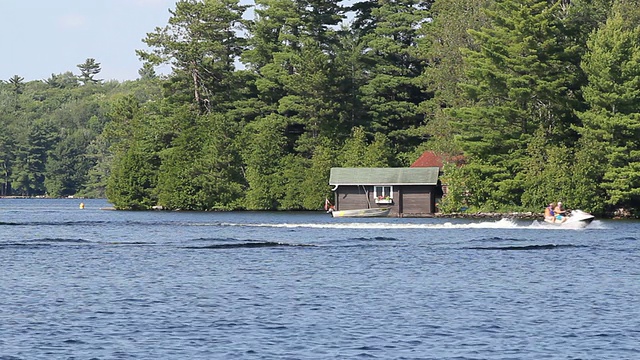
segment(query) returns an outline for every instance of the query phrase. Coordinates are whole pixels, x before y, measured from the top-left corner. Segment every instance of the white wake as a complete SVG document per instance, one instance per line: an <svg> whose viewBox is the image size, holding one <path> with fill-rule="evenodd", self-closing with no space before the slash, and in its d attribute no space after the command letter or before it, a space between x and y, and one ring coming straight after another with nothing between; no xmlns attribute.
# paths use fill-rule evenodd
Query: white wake
<svg viewBox="0 0 640 360"><path fill-rule="evenodd" d="M226 223L218 225L227 226L252 227L281 228L308 228L331 229L539 229L561 230L565 229L574 230L577 228L565 227L560 227L540 221L524 222L525 221L518 222L513 219L504 218L496 221L470 222L419 223L415 223L409 222L405 223L373 222L346 222L324 223ZM585 229L603 228L602 223L598 221L595 221Z"/></svg>

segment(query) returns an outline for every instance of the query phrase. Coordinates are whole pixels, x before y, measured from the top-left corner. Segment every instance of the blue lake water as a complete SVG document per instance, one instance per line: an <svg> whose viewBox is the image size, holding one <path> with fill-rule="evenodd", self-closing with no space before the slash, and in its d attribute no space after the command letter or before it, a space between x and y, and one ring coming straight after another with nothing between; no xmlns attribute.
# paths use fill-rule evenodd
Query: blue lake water
<svg viewBox="0 0 640 360"><path fill-rule="evenodd" d="M585 229L560 229L534 221L434 219L334 219L322 212L231 212L227 213L183 212L127 212L100 210L108 205L104 200L83 200L86 209L79 209L80 200L0 199L0 359L360 359L640 359L640 221L597 220Z"/></svg>

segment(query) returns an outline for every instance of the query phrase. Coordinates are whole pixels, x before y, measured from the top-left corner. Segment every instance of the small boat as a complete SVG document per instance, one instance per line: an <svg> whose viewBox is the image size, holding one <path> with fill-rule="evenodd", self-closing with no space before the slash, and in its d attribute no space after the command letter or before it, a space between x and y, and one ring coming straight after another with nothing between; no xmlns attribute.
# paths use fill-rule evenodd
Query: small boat
<svg viewBox="0 0 640 360"><path fill-rule="evenodd" d="M385 217L390 213L390 208L369 208L365 209L343 210L335 210L331 211L332 217Z"/></svg>
<svg viewBox="0 0 640 360"><path fill-rule="evenodd" d="M574 227L582 228L588 225L594 220L594 216L588 213L581 210L571 210L570 214L566 215L565 218L567 220L557 220L554 222L553 220L545 218L545 222L549 224L556 225L564 227Z"/></svg>

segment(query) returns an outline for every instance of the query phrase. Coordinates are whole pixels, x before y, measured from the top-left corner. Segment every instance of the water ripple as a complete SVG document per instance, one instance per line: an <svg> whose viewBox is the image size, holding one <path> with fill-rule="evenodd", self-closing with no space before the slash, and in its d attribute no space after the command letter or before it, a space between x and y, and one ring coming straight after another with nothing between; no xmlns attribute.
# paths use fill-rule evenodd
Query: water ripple
<svg viewBox="0 0 640 360"><path fill-rule="evenodd" d="M536 245L514 246L508 246L486 247L468 247L465 249L476 250L548 250L566 248L573 248L588 247L583 245L563 244L546 244L542 245Z"/></svg>
<svg viewBox="0 0 640 360"><path fill-rule="evenodd" d="M333 219L318 213L211 213L79 211L76 204L57 200L17 202L22 208L18 213L4 210L8 203L2 200L2 222L22 225L0 227L0 360L96 359L342 359L365 358L394 359L640 359L637 297L640 292L639 222L602 221L583 231L536 228L529 222L426 219ZM60 207L55 211L39 211L53 203Z"/></svg>
<svg viewBox="0 0 640 360"><path fill-rule="evenodd" d="M311 247L315 245L297 244L291 244L279 242L241 242L239 243L235 243L219 244L199 246L185 246L182 248L189 249L223 249L246 248L253 248L276 247Z"/></svg>

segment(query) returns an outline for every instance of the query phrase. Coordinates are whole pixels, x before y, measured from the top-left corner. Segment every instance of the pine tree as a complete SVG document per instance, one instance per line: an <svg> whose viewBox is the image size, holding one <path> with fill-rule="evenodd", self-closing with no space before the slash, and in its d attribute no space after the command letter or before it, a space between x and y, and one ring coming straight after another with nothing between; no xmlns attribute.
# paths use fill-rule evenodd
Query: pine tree
<svg viewBox="0 0 640 360"><path fill-rule="evenodd" d="M94 58L87 58L84 63L77 65L81 73L79 77L80 81L85 85L90 84L94 84L103 80L95 79L93 77L101 72L100 62L99 64Z"/></svg>
<svg viewBox="0 0 640 360"><path fill-rule="evenodd" d="M366 22L368 31L362 34L363 50L362 61L369 66L363 69L368 75L366 82L360 89L359 99L362 103L367 114L368 125L366 130L370 133L381 132L386 134L394 144L397 144L399 152L409 151L421 142L420 134L416 136L415 129L424 124L424 117L419 110L419 105L426 97L419 82L419 78L424 69L423 59L419 57L417 48L420 35L419 30L422 23L428 20L431 1L395 0L376 3L369 7L370 12L366 13L370 18L361 18L358 22Z"/></svg>
<svg viewBox="0 0 640 360"><path fill-rule="evenodd" d="M9 79L9 83L12 85L12 89L15 94L18 95L23 93L24 87L24 78L17 75L15 75Z"/></svg>
<svg viewBox="0 0 640 360"><path fill-rule="evenodd" d="M570 127L578 122L573 112L576 95L569 90L577 80L580 72L571 60L573 48L566 48L567 37L562 22L566 11L559 1L551 4L544 0L503 0L497 2L486 11L491 25L481 30L469 30L478 45L477 50L471 49L465 50L465 59L468 63L468 81L462 85L473 105L457 109L454 113L460 120L458 124L464 151L473 166L465 170L475 169L479 172L473 178L480 180L478 187L489 186L486 190L481 190L488 198L479 197L476 205L485 202L515 206L520 206L524 185L518 175L523 171L523 160L527 157L526 148L537 128L545 129L544 136L549 138L556 144L572 145L577 137Z"/></svg>
<svg viewBox="0 0 640 360"><path fill-rule="evenodd" d="M215 112L228 109L230 101L235 100L236 89L234 76L235 62L243 50L244 40L239 34L244 28L246 21L241 18L248 6L239 4L238 0L181 0L176 3L176 9L172 10L168 25L162 28L157 28L143 40L152 50L148 51L138 50L137 54L142 60L153 65L168 63L172 65L174 70L173 82L178 88L178 95L184 90L184 84L189 84L193 102L201 112Z"/></svg>
<svg viewBox="0 0 640 360"><path fill-rule="evenodd" d="M587 144L591 143L590 148L582 147L583 155L595 163L606 161L606 166L601 166L595 169L598 173L593 181L602 181L600 185L606 192L606 204L611 208L637 208L640 203L640 120L640 29L637 25L640 18L640 12L633 2L615 1L612 14L603 27L593 34L588 43L588 51L585 55L583 66L590 83L584 88L584 97L591 108L580 115L585 126L580 130ZM605 153L605 160L601 157Z"/></svg>
<svg viewBox="0 0 640 360"><path fill-rule="evenodd" d="M456 128L452 125L453 119L448 109L471 105L470 100L466 98L459 84L466 81L466 65L463 59L462 48L478 50L477 45L467 30L473 29L477 31L487 24L487 19L482 9L488 5L489 0L452 0L444 2L436 0L431 9L432 21L423 23L420 33L425 36L418 41L420 57L425 60L426 65L419 80L427 92L433 94L433 98L428 98L420 104L420 112L425 115L426 124L420 131L428 141L421 146L413 156L414 160L427 149L453 155L461 153L459 146L454 140L457 133Z"/></svg>

